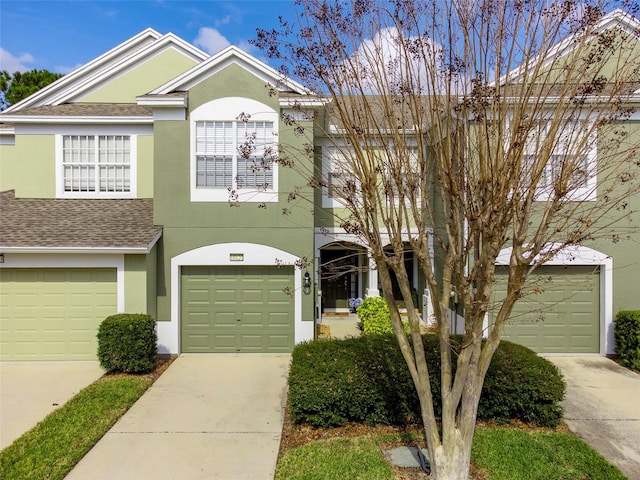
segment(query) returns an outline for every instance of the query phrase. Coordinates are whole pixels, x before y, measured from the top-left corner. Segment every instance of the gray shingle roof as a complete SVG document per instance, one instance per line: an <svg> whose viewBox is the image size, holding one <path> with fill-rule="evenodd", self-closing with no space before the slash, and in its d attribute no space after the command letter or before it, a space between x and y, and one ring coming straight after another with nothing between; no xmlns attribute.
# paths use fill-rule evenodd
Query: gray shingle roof
<svg viewBox="0 0 640 480"><path fill-rule="evenodd" d="M149 249L158 238L162 231L162 227L153 225L153 201L149 199L49 199L15 198L15 190L0 192L0 248L41 248L64 249L86 248L125 249Z"/></svg>
<svg viewBox="0 0 640 480"><path fill-rule="evenodd" d="M114 104L76 103L74 104L48 105L22 109L10 113L17 116L86 116L134 117L152 117L152 110L147 107L134 104Z"/></svg>

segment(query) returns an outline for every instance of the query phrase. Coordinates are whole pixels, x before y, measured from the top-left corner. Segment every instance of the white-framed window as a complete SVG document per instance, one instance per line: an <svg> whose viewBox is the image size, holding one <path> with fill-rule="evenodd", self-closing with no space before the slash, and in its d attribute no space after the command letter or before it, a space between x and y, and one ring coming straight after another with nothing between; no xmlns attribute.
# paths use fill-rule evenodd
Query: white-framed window
<svg viewBox="0 0 640 480"><path fill-rule="evenodd" d="M83 134L63 134L56 137L58 155L58 196L74 198L98 198L102 197L113 198L130 198L135 195L136 147L136 135L104 134Z"/></svg>
<svg viewBox="0 0 640 480"><path fill-rule="evenodd" d="M348 156L350 149L344 150L345 147L329 146L328 153L325 158L325 174L327 185L326 193L329 198L338 200L339 199L349 198L354 195L358 195L359 188L354 173L348 167L347 160L345 157L345 152Z"/></svg>
<svg viewBox="0 0 640 480"><path fill-rule="evenodd" d="M405 157L400 160L392 161L387 160L387 169L390 179L392 174L389 172L392 168L399 170L398 174L402 178L402 182L396 182L390 181L390 186L391 192L397 203L399 200L399 186L407 202L409 198L420 198L421 190L420 186L415 183L425 180L420 177L419 163L420 159L417 145L407 145L404 153Z"/></svg>
<svg viewBox="0 0 640 480"><path fill-rule="evenodd" d="M537 186L536 200L543 201L551 197L558 179L562 179L567 182L568 191L567 196L568 200L587 201L596 200L597 164L597 136L585 121L568 121L551 137L551 121L542 121L530 132L526 141L523 162L525 166L525 175L530 175L530 168L535 162L536 156L545 150L550 152L545 166Z"/></svg>
<svg viewBox="0 0 640 480"><path fill-rule="evenodd" d="M357 178L349 166L350 160L344 157L353 151L351 147L338 145L324 145L323 150L323 165L322 169L323 179L326 183L326 188L323 188L323 208L338 208L345 205L343 199L361 195L361 188ZM389 168L401 168L405 181L401 184L405 191L405 197L411 196L412 198L420 195L420 189L411 183L419 180L418 172L419 152L417 144L411 143L406 146L406 156L401 163L396 162L392 165L387 156L386 149L371 148L371 155L378 155L379 171L384 171L387 175L386 179L390 180L389 173ZM385 186L384 177L378 177L378 188L388 190L387 194L393 195L397 203L398 192L398 185L391 182ZM413 192L408 191L413 187Z"/></svg>
<svg viewBox="0 0 640 480"><path fill-rule="evenodd" d="M191 200L195 202L221 202L225 201L252 202L276 202L278 198L278 168L277 164L278 134L278 114L274 109L254 100L236 97L229 97L211 101L195 109L191 114Z"/></svg>
<svg viewBox="0 0 640 480"><path fill-rule="evenodd" d="M239 190L246 188L273 192L273 176L275 152L277 147L275 143L273 122L233 120L235 121L195 121L196 134L196 188L210 188Z"/></svg>

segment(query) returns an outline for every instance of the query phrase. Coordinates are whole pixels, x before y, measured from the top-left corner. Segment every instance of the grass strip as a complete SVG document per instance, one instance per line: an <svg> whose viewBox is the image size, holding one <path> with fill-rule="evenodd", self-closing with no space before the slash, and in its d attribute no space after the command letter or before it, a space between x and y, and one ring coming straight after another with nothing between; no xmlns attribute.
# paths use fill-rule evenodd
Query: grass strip
<svg viewBox="0 0 640 480"><path fill-rule="evenodd" d="M0 478L16 480L62 480L75 465L135 402L153 382L152 378L139 376L127 375L125 376L105 376L82 390L64 405L52 413L6 448L0 452Z"/></svg>
<svg viewBox="0 0 640 480"><path fill-rule="evenodd" d="M493 427L477 427L471 456L477 471L487 480L547 480L551 479L576 480L626 480L625 476L579 438L569 434L549 431L525 431L513 428ZM381 453L380 445L403 441L402 435L366 436L315 441L300 447L283 452L278 461L275 480L329 480L360 479L393 480L393 472ZM413 444L415 439L408 442Z"/></svg>
<svg viewBox="0 0 640 480"><path fill-rule="evenodd" d="M477 467L488 472L488 480L546 480L550 479L577 480L625 480L626 478L618 469L609 463L598 453L577 437L566 433L542 431L527 431L510 428L478 428L475 433L472 454L472 459Z"/></svg>
<svg viewBox="0 0 640 480"><path fill-rule="evenodd" d="M316 441L300 447L286 451L279 460L276 469L275 480L348 480L393 480L393 471L381 454L376 437L355 437L353 438L341 438Z"/></svg>

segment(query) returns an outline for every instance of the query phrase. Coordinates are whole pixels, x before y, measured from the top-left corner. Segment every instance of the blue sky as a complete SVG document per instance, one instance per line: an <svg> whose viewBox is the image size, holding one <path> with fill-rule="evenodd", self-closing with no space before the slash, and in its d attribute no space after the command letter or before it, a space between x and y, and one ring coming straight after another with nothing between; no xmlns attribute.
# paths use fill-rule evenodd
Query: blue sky
<svg viewBox="0 0 640 480"><path fill-rule="evenodd" d="M0 68L11 72L29 70L34 68L66 73L100 55L148 27L153 28L162 34L171 32L209 53L214 53L229 44L235 44L259 57L261 53L247 43L255 36L256 27L269 28L278 27L278 17L294 14L293 2L289 0L237 0L233 1L131 0L72 1L52 0L0 0Z"/></svg>

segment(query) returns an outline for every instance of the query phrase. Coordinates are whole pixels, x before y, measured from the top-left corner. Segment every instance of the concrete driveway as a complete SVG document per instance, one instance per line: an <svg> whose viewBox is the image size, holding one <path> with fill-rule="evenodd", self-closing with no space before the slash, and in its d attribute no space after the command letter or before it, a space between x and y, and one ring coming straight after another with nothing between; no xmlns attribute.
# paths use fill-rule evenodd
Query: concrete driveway
<svg viewBox="0 0 640 480"><path fill-rule="evenodd" d="M266 354L182 354L120 420L72 470L65 480L189 479L268 480L273 478L279 448L287 389L286 381L289 368L290 355Z"/></svg>
<svg viewBox="0 0 640 480"><path fill-rule="evenodd" d="M640 376L620 366L612 360L597 356L573 357L561 357L549 356L548 359L558 366L565 378L567 386L566 398L563 404L565 411L565 421L571 430L618 468L631 480L640 480Z"/></svg>
<svg viewBox="0 0 640 480"><path fill-rule="evenodd" d="M0 450L10 445L13 441L32 428L47 415L66 402L83 388L99 378L104 374L97 361L60 361L56 362L0 362Z"/></svg>

